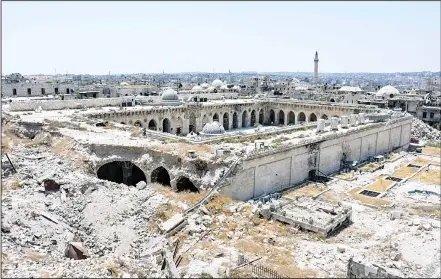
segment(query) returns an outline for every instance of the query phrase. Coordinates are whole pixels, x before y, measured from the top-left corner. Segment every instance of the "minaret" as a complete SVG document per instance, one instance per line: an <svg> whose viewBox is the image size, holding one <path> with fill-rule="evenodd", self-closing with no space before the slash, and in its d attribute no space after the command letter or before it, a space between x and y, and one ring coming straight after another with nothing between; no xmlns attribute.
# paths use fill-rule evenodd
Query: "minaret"
<svg viewBox="0 0 441 279"><path fill-rule="evenodd" d="M316 50L314 61L314 81L317 82L318 78L318 64L319 60L318 57L318 53Z"/></svg>

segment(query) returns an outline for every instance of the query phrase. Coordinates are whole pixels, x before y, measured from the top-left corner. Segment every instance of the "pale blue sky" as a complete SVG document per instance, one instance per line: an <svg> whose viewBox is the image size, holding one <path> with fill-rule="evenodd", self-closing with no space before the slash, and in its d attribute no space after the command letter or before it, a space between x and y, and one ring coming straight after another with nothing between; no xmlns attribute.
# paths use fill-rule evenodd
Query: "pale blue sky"
<svg viewBox="0 0 441 279"><path fill-rule="evenodd" d="M290 71L313 72L314 51L319 51L319 72L383 72L440 70L440 2L123 2L104 2L2 2L2 73L19 72L25 74L53 74L56 67L57 73L88 73L92 74L119 73L142 73L202 71L210 72L245 71Z"/></svg>

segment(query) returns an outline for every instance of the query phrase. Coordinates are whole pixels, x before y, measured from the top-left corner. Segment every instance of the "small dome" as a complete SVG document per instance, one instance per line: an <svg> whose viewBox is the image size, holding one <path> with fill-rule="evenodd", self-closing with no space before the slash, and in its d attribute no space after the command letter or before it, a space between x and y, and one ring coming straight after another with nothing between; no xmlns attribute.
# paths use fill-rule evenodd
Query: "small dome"
<svg viewBox="0 0 441 279"><path fill-rule="evenodd" d="M201 86L197 85L193 87L192 90L193 91L199 91L203 90Z"/></svg>
<svg viewBox="0 0 441 279"><path fill-rule="evenodd" d="M208 88L210 85L207 83L202 83L200 86L204 89Z"/></svg>
<svg viewBox="0 0 441 279"><path fill-rule="evenodd" d="M212 84L213 87L220 88L223 84L223 82L221 80L217 79L213 81Z"/></svg>
<svg viewBox="0 0 441 279"><path fill-rule="evenodd" d="M203 133L206 134L214 135L219 134L224 134L225 132L223 125L216 121L213 122L205 124L202 130Z"/></svg>
<svg viewBox="0 0 441 279"><path fill-rule="evenodd" d="M398 90L394 87L390 85L388 85L383 87L375 94L376 98L391 97L392 99L394 95L400 94Z"/></svg>
<svg viewBox="0 0 441 279"><path fill-rule="evenodd" d="M122 82L121 81L120 86L127 86L130 85L126 82Z"/></svg>
<svg viewBox="0 0 441 279"><path fill-rule="evenodd" d="M216 94L217 90L215 87L211 86L207 88L207 91L211 92L215 92Z"/></svg>
<svg viewBox="0 0 441 279"><path fill-rule="evenodd" d="M178 100L178 96L175 90L168 88L163 92L161 97L163 101L176 101Z"/></svg>

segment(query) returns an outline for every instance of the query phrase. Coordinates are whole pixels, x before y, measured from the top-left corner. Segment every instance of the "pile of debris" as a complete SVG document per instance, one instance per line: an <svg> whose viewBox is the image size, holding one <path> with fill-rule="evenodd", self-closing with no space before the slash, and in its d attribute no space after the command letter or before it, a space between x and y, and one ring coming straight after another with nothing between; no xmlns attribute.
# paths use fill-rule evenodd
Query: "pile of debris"
<svg viewBox="0 0 441 279"><path fill-rule="evenodd" d="M420 120L414 117L412 122L412 126L411 133L412 137L418 138L424 141L431 142L437 142L441 141L441 131L438 130L432 127Z"/></svg>
<svg viewBox="0 0 441 279"><path fill-rule="evenodd" d="M43 277L42 273L47 272L44 277L54 276L73 277L114 277L124 276L128 278L164 276L156 255L151 252L164 248L163 237L157 231L149 229L149 224L156 225L155 210L167 200L151 187L138 188L99 179L75 169L67 162L57 157L45 146L32 148L15 148L9 155L17 171L3 178L2 205L2 253L3 275L7 277Z"/></svg>

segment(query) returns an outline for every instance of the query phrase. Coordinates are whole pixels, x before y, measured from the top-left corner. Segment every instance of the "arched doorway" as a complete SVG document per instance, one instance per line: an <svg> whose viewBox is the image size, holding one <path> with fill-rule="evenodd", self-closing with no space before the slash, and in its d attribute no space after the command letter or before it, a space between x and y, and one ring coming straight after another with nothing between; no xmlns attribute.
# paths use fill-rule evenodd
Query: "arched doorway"
<svg viewBox="0 0 441 279"><path fill-rule="evenodd" d="M163 120L162 131L166 133L170 133L171 130L170 129L171 127L170 122L168 118L166 118Z"/></svg>
<svg viewBox="0 0 441 279"><path fill-rule="evenodd" d="M335 101L332 97L330 101L331 102L335 102Z"/></svg>
<svg viewBox="0 0 441 279"><path fill-rule="evenodd" d="M328 120L328 116L325 114L324 113L321 117L321 119Z"/></svg>
<svg viewBox="0 0 441 279"><path fill-rule="evenodd" d="M298 118L298 122L301 123L302 123L306 122L306 115L302 112L300 112L297 118Z"/></svg>
<svg viewBox="0 0 441 279"><path fill-rule="evenodd" d="M274 110L271 109L270 112L270 124L274 124L275 122L275 114Z"/></svg>
<svg viewBox="0 0 441 279"><path fill-rule="evenodd" d="M259 113L259 124L263 125L264 121L264 112L262 108Z"/></svg>
<svg viewBox="0 0 441 279"><path fill-rule="evenodd" d="M143 181L147 182L144 172L138 167L129 161L116 161L105 164L98 169L97 174L97 178L110 181L117 183L123 183L127 185L135 186L138 182Z"/></svg>
<svg viewBox="0 0 441 279"><path fill-rule="evenodd" d="M219 122L219 116L216 112L213 116L213 121L215 121Z"/></svg>
<svg viewBox="0 0 441 279"><path fill-rule="evenodd" d="M120 124L125 125L127 124L124 122L120 122Z"/></svg>
<svg viewBox="0 0 441 279"><path fill-rule="evenodd" d="M279 119L278 121L279 125L284 125L285 123L285 115L283 110L280 110L279 113Z"/></svg>
<svg viewBox="0 0 441 279"><path fill-rule="evenodd" d="M191 112L189 119L189 132L196 132L196 116L194 112Z"/></svg>
<svg viewBox="0 0 441 279"><path fill-rule="evenodd" d="M142 127L142 122L140 120L136 120L138 121L135 121L134 126L138 127Z"/></svg>
<svg viewBox="0 0 441 279"><path fill-rule="evenodd" d="M254 126L256 122L256 114L255 110L252 110L251 113L251 126Z"/></svg>
<svg viewBox="0 0 441 279"><path fill-rule="evenodd" d="M309 118L309 122L313 122L317 121L317 116L313 113L311 113Z"/></svg>
<svg viewBox="0 0 441 279"><path fill-rule="evenodd" d="M178 192L184 191L193 192L199 192L198 188L186 177L182 176L181 177L180 176L176 182L176 185Z"/></svg>
<svg viewBox="0 0 441 279"><path fill-rule="evenodd" d="M237 114L235 111L233 114L233 129L239 128L238 127L238 119Z"/></svg>
<svg viewBox="0 0 441 279"><path fill-rule="evenodd" d="M226 111L226 113L224 113L223 118L223 125L225 130L229 130L229 115Z"/></svg>
<svg viewBox="0 0 441 279"><path fill-rule="evenodd" d="M293 111L290 111L288 114L288 125L294 125L295 123L295 115Z"/></svg>
<svg viewBox="0 0 441 279"><path fill-rule="evenodd" d="M161 166L152 171L151 176L151 182L153 183L157 183L166 186L171 186L170 181L170 177L168 172L165 168Z"/></svg>
<svg viewBox="0 0 441 279"><path fill-rule="evenodd" d="M248 126L247 123L248 122L247 115L247 111L245 110L242 114L242 127L246 127Z"/></svg>
<svg viewBox="0 0 441 279"><path fill-rule="evenodd" d="M156 121L153 119L149 121L148 128L150 130L155 130L156 132L157 128Z"/></svg>

